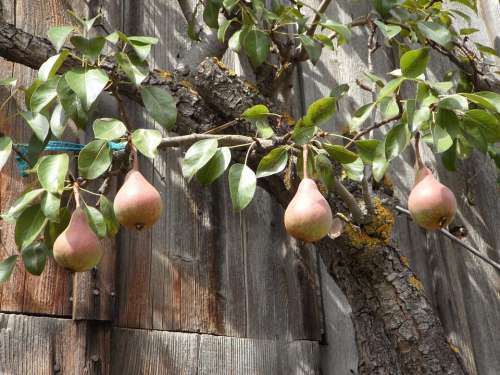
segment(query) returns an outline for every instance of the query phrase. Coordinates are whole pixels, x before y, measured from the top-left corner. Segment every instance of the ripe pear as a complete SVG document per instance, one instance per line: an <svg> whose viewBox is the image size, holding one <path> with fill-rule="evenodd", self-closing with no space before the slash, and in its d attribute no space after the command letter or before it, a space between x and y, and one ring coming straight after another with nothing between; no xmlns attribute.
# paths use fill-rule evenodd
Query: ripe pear
<svg viewBox="0 0 500 375"><path fill-rule="evenodd" d="M451 190L436 180L429 169L425 167L421 167L417 172L415 180L415 184L409 196L408 203L408 207L414 221L420 226L428 230L437 230L448 226L454 218L457 208L457 204L455 196Z"/></svg>
<svg viewBox="0 0 500 375"><path fill-rule="evenodd" d="M150 227L158 220L161 215L162 209L162 201L159 193L144 177L135 167L128 172L125 178L125 182L119 190L114 200L114 211L118 222L122 225L130 229L135 229L139 230Z"/></svg>
<svg viewBox="0 0 500 375"><path fill-rule="evenodd" d="M286 230L289 234L297 239L308 242L318 241L327 235L331 229L332 225L332 212L328 203L319 190L314 180L308 178L304 178L299 185L298 190L286 209L284 218Z"/></svg>
<svg viewBox="0 0 500 375"><path fill-rule="evenodd" d="M97 265L100 261L104 251L98 238L94 232L90 227L85 213L82 208L77 207L71 217L67 227L56 239L53 246L53 255L56 262L62 266L74 272L82 272L90 270Z"/></svg>

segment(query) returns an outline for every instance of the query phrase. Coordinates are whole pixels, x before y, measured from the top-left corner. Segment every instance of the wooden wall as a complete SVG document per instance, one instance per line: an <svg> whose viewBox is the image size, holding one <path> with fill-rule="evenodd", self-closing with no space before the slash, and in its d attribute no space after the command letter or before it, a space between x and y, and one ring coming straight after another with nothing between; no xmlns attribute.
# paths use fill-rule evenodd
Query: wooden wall
<svg viewBox="0 0 500 375"><path fill-rule="evenodd" d="M9 313L0 315L0 361L4 367L0 373L47 374L57 373L126 374L319 374L319 343L322 333L320 294L316 254L309 249L300 248L286 236L282 223L282 209L263 191L259 190L252 205L241 215L231 210L227 179L206 190L194 182L187 185L180 172L179 164L180 150L168 150L153 161L141 159L141 168L146 177L161 191L165 204L165 214L152 230L136 233L122 232L115 242L108 241L106 258L96 271L74 277L52 264L39 279L18 270L13 279L0 288L0 312ZM52 26L69 22L66 12L69 5L78 12L104 12L108 29L120 29L131 35L155 35L163 39L153 53L154 66L172 70L176 62L189 47L185 22L174 1L90 1L88 7L77 1L3 1L4 19L28 31L42 36ZM31 182L19 177L14 163L2 171L1 208L10 206L15 193ZM26 68L2 62L2 75L21 74L26 85L36 74ZM13 228L2 223L2 255L14 254ZM130 103L134 127L150 127L155 126L141 110ZM22 129L20 122L9 134L28 137L15 129ZM114 111L112 103L107 100L108 110ZM35 342L22 339L36 336Z"/></svg>
<svg viewBox="0 0 500 375"><path fill-rule="evenodd" d="M263 191L259 190L253 203L241 216L231 210L226 180L206 190L193 183L187 185L179 170L180 151L167 150L153 161L141 160L141 168L146 177L160 190L165 202L165 214L153 229L139 233L123 232L114 243L107 243L106 259L96 272L73 277L51 263L43 276L38 278L17 270L12 280L0 287L0 372L4 374L298 374L322 374L341 375L355 373L357 360L349 306L313 251L296 246L283 232L281 208ZM404 217L399 217L395 238L423 282L430 299L444 323L451 342L458 347L473 375L500 374L500 362L494 338L499 336L499 284L498 274L439 235L429 235L419 230ZM152 55L155 66L171 70L192 43L186 39L186 24L173 0L91 0L84 2L73 0L1 0L2 19L41 36L50 26L69 22L66 11L69 6L79 12L104 12L108 30L117 28L134 35L149 34L163 38ZM471 231L468 241L499 261L500 235L492 226L500 215L500 208L491 167L478 155L461 167L459 174L447 174L439 167L439 175L458 194L461 211L459 218ZM348 98L344 99L332 127L340 129L346 125L353 110L371 99L367 93L357 88L354 82L367 68L366 34L356 29L352 44L334 53L326 52L317 66L302 66L303 95L307 104L327 94L334 85L347 82L351 87ZM499 46L500 32L497 21L500 10L497 0L482 0L482 20L477 20L485 42ZM9 206L15 194L32 182L19 177L15 165L11 162L1 173L0 203L2 210ZM344 23L365 13L369 7L366 0L336 0L329 16ZM399 161L392 175L399 195L404 202L413 177L410 170L413 156L409 154ZM382 48L375 54L374 67L380 73L391 70L398 58L392 50ZM36 72L0 60L1 78L15 73L27 85ZM14 253L13 228L1 222L1 257ZM155 126L138 108L129 104L136 127ZM27 141L26 128L15 122L7 132ZM438 61L432 71L439 76L446 62ZM227 56L227 61L239 70L235 56ZM465 204L472 195L474 206Z"/></svg>

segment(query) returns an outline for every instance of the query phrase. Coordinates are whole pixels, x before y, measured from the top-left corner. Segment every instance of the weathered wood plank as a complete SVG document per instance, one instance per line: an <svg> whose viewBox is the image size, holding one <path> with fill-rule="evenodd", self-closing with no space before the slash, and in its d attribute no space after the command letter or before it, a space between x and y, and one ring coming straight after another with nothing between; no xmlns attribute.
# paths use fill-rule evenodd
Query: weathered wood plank
<svg viewBox="0 0 500 375"><path fill-rule="evenodd" d="M59 267L50 259L42 276L38 278L25 272L20 260L17 268L11 280L1 286L0 310L5 311L39 313L59 315L67 315L71 314L70 291L70 274ZM33 2L28 0L2 1L3 18L19 27L42 36L52 26L70 22L64 8L64 1ZM2 212L6 210L19 193L35 182L32 178L21 178L12 157L1 173L1 206ZM12 75L18 78L18 85L28 87L36 76L36 72L21 66L3 63L2 77ZM14 240L14 227L2 221L1 243L1 258L17 252ZM12 136L19 142L28 142L30 133L28 127L23 124L22 120L18 117L4 129L5 133ZM8 114L14 114L24 104L24 96L20 91L9 108ZM7 93L2 92L2 96Z"/></svg>
<svg viewBox="0 0 500 375"><path fill-rule="evenodd" d="M189 375L197 373L198 359L199 335L186 333L167 332L114 328L112 334L111 374L122 375L131 374L170 374Z"/></svg>
<svg viewBox="0 0 500 375"><path fill-rule="evenodd" d="M152 165L146 159L141 165L143 172L161 192L165 205L165 213L158 223L148 233L123 233L120 242L120 253L118 269L119 303L117 322L118 326L221 334L243 337L319 339L320 333L315 255L287 244L282 224L282 212L266 193L259 190L256 200L241 216L231 209L226 177L212 188L203 188L195 181L188 184L180 174L179 161L182 150L168 150L157 157ZM151 34L162 37L164 41L154 49L153 59L156 66L170 70L175 63L176 56L190 46L185 36L186 23L175 4L155 1L146 1L141 4L134 2L125 2L126 33ZM138 115L134 119L138 126L155 126L146 118Z"/></svg>
<svg viewBox="0 0 500 375"><path fill-rule="evenodd" d="M108 373L110 353L109 341L110 335L108 329L103 325L84 322L76 322L66 319L51 318L9 314L0 314L0 374L5 375L51 375L55 374L94 375L103 375Z"/></svg>
<svg viewBox="0 0 500 375"><path fill-rule="evenodd" d="M232 338L188 333L151 331L118 328L114 328L112 335L113 348L111 359L112 374L154 374L205 375L213 374L222 375L226 374L251 375L314 375L319 374L319 346L317 342L309 341L295 341L291 342L268 340Z"/></svg>
<svg viewBox="0 0 500 375"><path fill-rule="evenodd" d="M400 249L409 259L410 263L422 282L427 294L443 323L450 342L455 345L470 374L496 374L500 372L500 361L496 339L500 334L500 327L496 323L500 315L499 281L500 275L492 268L440 234L426 232L418 228L406 217L400 217L395 228L395 236ZM496 261L500 260L500 233L494 229L500 215L500 204L496 182L496 171L492 161L477 153L470 159L459 163L457 173L446 172L438 156L437 160L428 150L425 154L425 162L435 166L435 175L455 193L459 206L457 217L453 225L464 225L469 233L465 241ZM472 15L472 25L463 24L462 27L475 27L482 31L474 35L472 39L491 46L498 42L500 35L497 22L492 22L491 16L485 16L485 11L500 15L500 3L493 1L479 1L479 9L484 19ZM405 203L413 182L413 156L408 154L398 161L391 175L397 188L397 196ZM433 56L429 70L431 75L439 79L453 66L446 60L438 56Z"/></svg>
<svg viewBox="0 0 500 375"><path fill-rule="evenodd" d="M321 346L321 367L325 373L332 375L355 374L358 368L358 356L355 341L355 334L353 325L350 316L352 310L346 298L330 275L321 257L320 259L320 272L324 314L325 330L324 341Z"/></svg>
<svg viewBox="0 0 500 375"><path fill-rule="evenodd" d="M306 108L314 101L329 94L334 87L341 84L346 84L350 86L348 94L340 100L337 106L337 112L331 122L325 126L331 131L341 132L346 129L353 113L359 107L372 101L371 94L359 88L356 84L356 79L360 78L367 69L368 50L367 45L368 34L364 28L354 28L351 42L333 51L324 48L320 61L314 66L310 63L302 64L302 75L304 104ZM354 334L350 316L351 310L343 294L324 267L321 273L321 294L323 302L325 333L325 339L321 348L321 367L324 374L341 375L358 372L357 349L354 340ZM370 2L341 0L333 2L328 9L327 15L332 19L345 24L368 13L371 8ZM386 72L389 58L379 50L374 57L376 66L382 71ZM320 0L310 0L308 4L319 5ZM339 142L339 138L332 138L331 142Z"/></svg>
<svg viewBox="0 0 500 375"><path fill-rule="evenodd" d="M228 338L202 335L200 344L198 375L221 374L219 375L240 374L244 375L248 374L265 375L269 374L284 375L314 375L319 374L319 344L311 341L295 341L291 342L251 339Z"/></svg>
<svg viewBox="0 0 500 375"><path fill-rule="evenodd" d="M72 318L80 320L84 319L109 321L113 319L116 300L115 284L116 246L116 240L107 238L100 241L104 249L104 254L99 265L92 272L76 273L73 276L72 301ZM121 4L106 1L106 5L91 3L87 5L77 3L72 8L76 13L93 18L100 11L103 15L103 22L107 29L122 29ZM118 116L116 100L108 95L101 98L96 112L109 117ZM113 196L117 189L117 177L109 180L107 197ZM92 130L88 129L86 135L79 131L79 140L82 144L87 143L93 137ZM87 203L95 205L96 201L95 197L86 197ZM99 184L95 183L91 185L94 192L99 188Z"/></svg>

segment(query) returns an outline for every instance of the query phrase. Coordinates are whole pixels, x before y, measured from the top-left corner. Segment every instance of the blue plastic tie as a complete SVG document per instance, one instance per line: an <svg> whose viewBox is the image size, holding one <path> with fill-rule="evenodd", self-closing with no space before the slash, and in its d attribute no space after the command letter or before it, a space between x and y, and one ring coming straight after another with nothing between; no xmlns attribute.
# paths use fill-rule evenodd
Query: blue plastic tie
<svg viewBox="0 0 500 375"><path fill-rule="evenodd" d="M56 151L73 152L78 153L86 146L81 144L71 142L61 141L49 141L47 145L44 150L47 151ZM29 168L29 164L18 155L16 155L16 160L20 175L25 178L28 174L27 171ZM127 143L122 143L108 142L112 151L119 151L123 150L127 147ZM28 151L28 144L17 144L16 146L23 155L27 155Z"/></svg>

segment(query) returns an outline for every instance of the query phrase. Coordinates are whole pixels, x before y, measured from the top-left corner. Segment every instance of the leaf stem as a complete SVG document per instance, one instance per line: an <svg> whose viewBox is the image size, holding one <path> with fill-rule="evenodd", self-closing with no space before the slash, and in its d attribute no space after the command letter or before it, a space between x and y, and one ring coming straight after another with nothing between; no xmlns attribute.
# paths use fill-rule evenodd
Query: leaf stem
<svg viewBox="0 0 500 375"><path fill-rule="evenodd" d="M98 194L88 190L80 187L79 190L80 188L80 190L92 195L99 196L100 198L101 194Z"/></svg>
<svg viewBox="0 0 500 375"><path fill-rule="evenodd" d="M230 127L238 123L241 120L238 118L236 118L224 124L218 126L214 128L208 130L201 134L212 134Z"/></svg>
<svg viewBox="0 0 500 375"><path fill-rule="evenodd" d="M245 160L244 164L247 165L248 160L250 153L252 149L256 143L257 142L252 142L249 147L246 154L245 159Z"/></svg>
<svg viewBox="0 0 500 375"><path fill-rule="evenodd" d="M9 101L13 98L19 89L20 88L14 88L14 90L12 92L1 105L0 108L0 113L3 112L4 107L6 106Z"/></svg>

